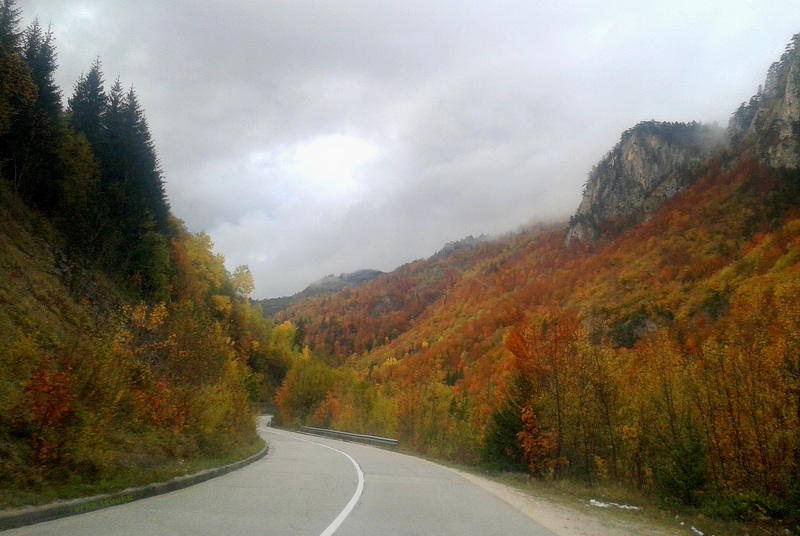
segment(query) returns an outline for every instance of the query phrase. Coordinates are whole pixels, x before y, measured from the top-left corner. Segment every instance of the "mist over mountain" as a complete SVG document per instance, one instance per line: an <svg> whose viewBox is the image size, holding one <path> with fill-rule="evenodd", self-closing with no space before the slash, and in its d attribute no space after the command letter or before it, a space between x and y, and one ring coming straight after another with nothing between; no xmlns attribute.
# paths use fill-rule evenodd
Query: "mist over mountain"
<svg viewBox="0 0 800 536"><path fill-rule="evenodd" d="M308 285L304 290L291 296L250 301L253 305L260 306L265 316L271 316L300 300L307 298L312 298L330 295L338 292L347 287L356 288L370 280L385 274L385 272L371 269L364 269L349 273L343 273L337 276L333 274L328 275Z"/></svg>

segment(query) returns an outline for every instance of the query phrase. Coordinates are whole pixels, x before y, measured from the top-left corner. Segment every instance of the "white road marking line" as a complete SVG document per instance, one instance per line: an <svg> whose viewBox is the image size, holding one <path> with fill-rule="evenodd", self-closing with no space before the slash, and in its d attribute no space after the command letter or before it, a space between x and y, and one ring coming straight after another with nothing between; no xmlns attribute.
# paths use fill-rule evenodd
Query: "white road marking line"
<svg viewBox="0 0 800 536"><path fill-rule="evenodd" d="M272 429L264 430L264 431L288 438L320 446L334 451L346 457L352 463L356 470L358 477L358 483L356 491L346 506L330 524L319 536L332 536L339 527L353 510L360 499L364 489L365 481L364 475L357 461L348 454L331 446L301 438L292 436L278 432Z"/></svg>

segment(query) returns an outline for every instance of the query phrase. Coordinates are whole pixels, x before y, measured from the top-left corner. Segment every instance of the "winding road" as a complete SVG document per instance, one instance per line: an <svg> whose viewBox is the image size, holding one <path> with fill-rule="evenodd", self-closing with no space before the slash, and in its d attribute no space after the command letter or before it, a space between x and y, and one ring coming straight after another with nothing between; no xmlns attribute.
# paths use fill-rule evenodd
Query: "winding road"
<svg viewBox="0 0 800 536"><path fill-rule="evenodd" d="M499 535L555 536L552 533L507 503L448 469L424 460L373 447L302 435L268 428L263 420L258 431L271 447L267 457L242 469L179 491L70 517L6 531L2 535L259 535L310 536L422 535L426 536Z"/></svg>

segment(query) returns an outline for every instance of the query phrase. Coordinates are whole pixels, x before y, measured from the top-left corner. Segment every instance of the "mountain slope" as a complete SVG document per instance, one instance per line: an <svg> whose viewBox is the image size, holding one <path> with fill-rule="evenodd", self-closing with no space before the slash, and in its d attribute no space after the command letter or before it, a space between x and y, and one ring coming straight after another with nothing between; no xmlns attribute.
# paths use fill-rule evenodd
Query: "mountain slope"
<svg viewBox="0 0 800 536"><path fill-rule="evenodd" d="M355 288L385 273L378 270L364 269L349 273L343 273L338 276L332 274L324 277L308 285L304 290L291 296L250 301L253 305L261 308L264 315L270 317L302 299L324 296L334 294L347 287Z"/></svg>
<svg viewBox="0 0 800 536"><path fill-rule="evenodd" d="M641 197L631 204L633 219L600 235L599 241L566 240L568 229L544 226L458 252L446 258L417 261L358 288L328 297L300 302L285 312L317 357L291 368L276 398L284 422L307 423L398 437L411 448L463 461L476 459L528 469L535 475L570 476L592 482L620 481L687 504L730 509L743 518L760 511L775 517L791 515L800 497L800 309L796 297L800 289L800 172L789 164L800 137L769 138L760 127L688 162L683 168L666 167L645 148L631 148L641 165L667 171L670 196ZM688 139L669 141L661 153L678 162L706 136L700 126L644 124L622 137L629 143L655 136L656 147L670 133ZM606 170L591 177L612 182L590 186L589 191L628 195L620 185L637 177L627 167L623 142L604 161ZM765 107L784 117L798 91L788 83ZM799 55L796 41L781 64L791 73ZM646 170L657 193L665 174ZM599 230L611 220L596 219Z"/></svg>
<svg viewBox="0 0 800 536"><path fill-rule="evenodd" d="M270 398L297 352L282 328L273 329L246 303L253 279L244 265L229 273L207 234L189 232L169 210L155 148L134 90L124 93L118 80L106 95L98 59L75 86L68 114L61 106L61 91L54 85L55 55L52 35L35 22L22 33L17 27L19 12L11 0L0 7L0 507L15 506L116 490L182 474L188 470L246 454L260 447L254 428L254 408Z"/></svg>

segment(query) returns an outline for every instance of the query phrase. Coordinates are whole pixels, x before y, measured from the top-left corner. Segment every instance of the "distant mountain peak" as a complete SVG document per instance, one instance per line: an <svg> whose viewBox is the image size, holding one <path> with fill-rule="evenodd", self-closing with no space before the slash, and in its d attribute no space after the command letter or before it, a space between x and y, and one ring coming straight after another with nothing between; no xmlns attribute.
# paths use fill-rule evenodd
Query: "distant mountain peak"
<svg viewBox="0 0 800 536"><path fill-rule="evenodd" d="M436 259L442 259L448 257L456 251L464 249L471 249L482 242L488 241L490 238L483 234L477 237L470 235L460 240L449 242L444 245L441 250L438 251L430 257L431 260Z"/></svg>
<svg viewBox="0 0 800 536"><path fill-rule="evenodd" d="M364 269L349 273L342 273L339 275L330 274L308 285L299 295L303 297L313 297L319 295L325 295L335 293L347 287L356 287L385 273L379 270L367 269Z"/></svg>
<svg viewBox="0 0 800 536"><path fill-rule="evenodd" d="M338 276L331 274L325 276L318 280L313 282L300 292L290 296L260 300L251 300L253 304L260 305L265 316L271 316L283 310L302 299L326 296L339 292L347 287L356 288L373 279L385 274L385 272L371 269L363 269L348 273L342 273Z"/></svg>

